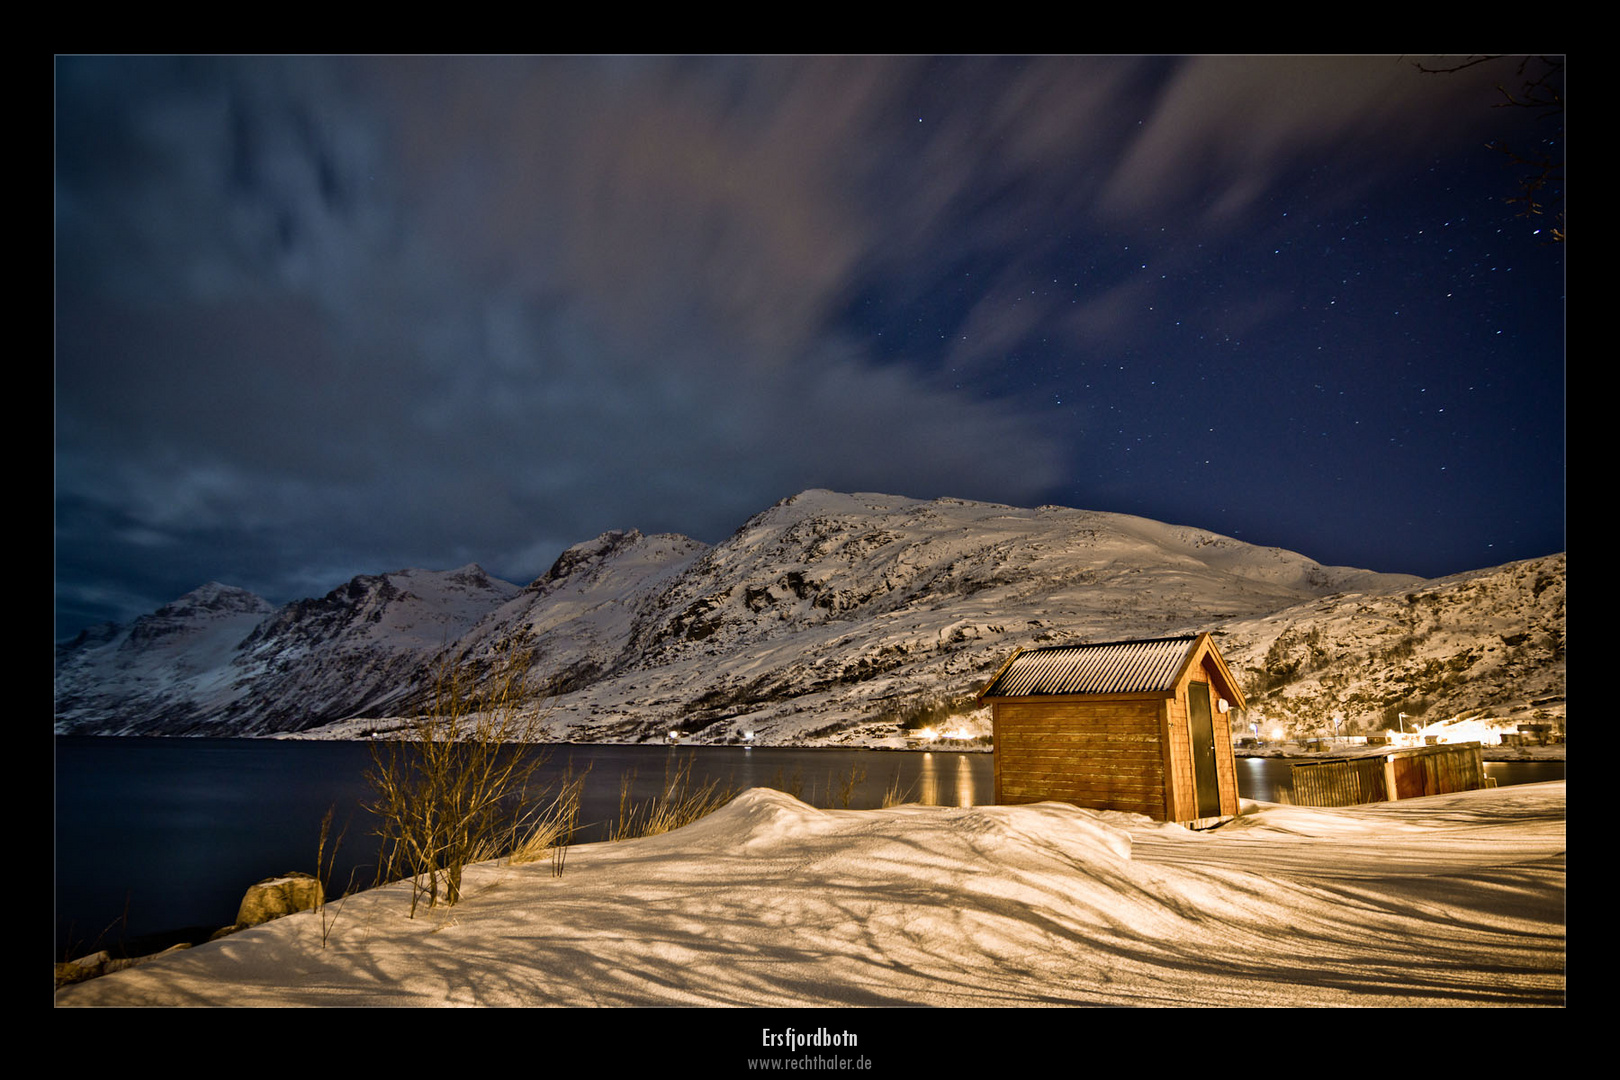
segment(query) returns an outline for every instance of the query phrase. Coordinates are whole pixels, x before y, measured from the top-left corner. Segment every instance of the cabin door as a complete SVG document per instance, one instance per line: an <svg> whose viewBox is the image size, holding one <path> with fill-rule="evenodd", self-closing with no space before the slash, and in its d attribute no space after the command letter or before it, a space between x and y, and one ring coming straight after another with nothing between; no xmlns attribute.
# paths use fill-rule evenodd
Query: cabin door
<svg viewBox="0 0 1620 1080"><path fill-rule="evenodd" d="M1198 817L1214 817L1220 815L1220 798L1209 684L1200 682L1191 682L1188 693L1190 733Z"/></svg>

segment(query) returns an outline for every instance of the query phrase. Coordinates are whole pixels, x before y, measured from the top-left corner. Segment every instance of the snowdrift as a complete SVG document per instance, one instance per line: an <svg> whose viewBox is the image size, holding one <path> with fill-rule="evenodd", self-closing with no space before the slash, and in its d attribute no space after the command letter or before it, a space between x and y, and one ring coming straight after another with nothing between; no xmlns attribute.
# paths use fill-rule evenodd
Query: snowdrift
<svg viewBox="0 0 1620 1080"><path fill-rule="evenodd" d="M1338 810L1247 803L1240 819L1210 833L1059 804L958 808L910 806L868 811L817 810L775 790L751 789L708 818L665 836L576 847L559 879L548 863L469 867L462 904L409 919L407 888L390 885L57 993L58 1005L948 1006L1087 1005L1563 1005L1564 996L1564 781Z"/></svg>

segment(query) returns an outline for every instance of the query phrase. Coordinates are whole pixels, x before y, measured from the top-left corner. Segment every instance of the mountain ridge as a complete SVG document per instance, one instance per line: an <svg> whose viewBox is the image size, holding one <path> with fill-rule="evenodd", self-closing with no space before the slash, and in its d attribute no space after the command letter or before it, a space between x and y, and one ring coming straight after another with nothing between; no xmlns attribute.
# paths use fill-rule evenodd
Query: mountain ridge
<svg viewBox="0 0 1620 1080"><path fill-rule="evenodd" d="M193 600L208 650L131 646L132 629L101 630L57 651L57 731L192 734L360 733L412 708L447 662L488 666L513 653L530 658L529 690L552 698L543 725L559 741L638 741L678 735L687 741L874 745L904 738L908 716L954 714L975 734L988 729L968 699L1014 647L1214 630L1231 665L1258 689L1247 723L1286 724L1292 730L1371 723L1388 713L1489 708L1562 716L1563 555L1436 580L1319 564L1298 553L1245 543L1210 531L1103 512L807 489L750 517L728 538L712 546L680 535L614 529L567 548L546 572L525 586L497 581L477 567L359 576L322 597L275 607L230 594L237 609L223 614ZM122 649L142 656L141 679L108 658ZM221 641L238 634L225 661Z"/></svg>

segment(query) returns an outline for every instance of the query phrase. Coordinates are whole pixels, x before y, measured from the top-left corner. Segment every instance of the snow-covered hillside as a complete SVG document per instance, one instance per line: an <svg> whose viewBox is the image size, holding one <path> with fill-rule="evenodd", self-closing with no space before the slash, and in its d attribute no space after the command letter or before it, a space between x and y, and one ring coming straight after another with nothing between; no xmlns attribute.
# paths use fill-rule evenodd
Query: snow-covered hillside
<svg viewBox="0 0 1620 1080"><path fill-rule="evenodd" d="M242 695L231 672L236 647L274 611L271 604L250 592L210 582L124 627L107 624L89 629L56 650L56 714L60 731L66 718L87 717L94 731L140 730L143 720L156 712L179 724L188 717L215 714Z"/></svg>
<svg viewBox="0 0 1620 1080"><path fill-rule="evenodd" d="M356 580L323 599L243 615L226 662L182 678L164 655L153 654L149 666L169 674L162 693L129 681L107 657L127 644L129 632L90 637L59 654L57 730L252 733L323 728L329 736L355 735L408 708L447 659L486 667L505 654L528 657L530 685L554 738L584 741L642 740L678 732L684 740L864 744L893 742L917 722L952 717L970 733L989 730L970 697L1015 647L1215 631L1265 717L1311 728L1322 709L1369 719L1422 697L1431 716L1455 702L1562 712L1562 556L1439 581L1320 565L1301 555L1148 519L1050 506L1030 510L994 504L810 490L772 506L715 547L680 536L611 532L566 550L549 572L524 589L488 578L475 567L436 576L422 570ZM1442 687L1430 664L1462 673Z"/></svg>
<svg viewBox="0 0 1620 1080"><path fill-rule="evenodd" d="M1290 731L1335 734L1334 725L1398 727L1398 713L1407 713L1406 729L1461 716L1483 716L1532 723L1562 723L1564 718L1565 556L1557 555L1425 582L1416 587L1325 597L1260 618L1234 621L1223 627L1222 649L1250 696L1250 721L1264 729L1275 723Z"/></svg>
<svg viewBox="0 0 1620 1080"><path fill-rule="evenodd" d="M435 658L485 614L520 590L471 565L452 571L409 570L356 578L321 598L296 601L279 609L245 591L210 584L124 628L103 628L57 650L57 730L152 734L257 734L301 729L403 702Z"/></svg>

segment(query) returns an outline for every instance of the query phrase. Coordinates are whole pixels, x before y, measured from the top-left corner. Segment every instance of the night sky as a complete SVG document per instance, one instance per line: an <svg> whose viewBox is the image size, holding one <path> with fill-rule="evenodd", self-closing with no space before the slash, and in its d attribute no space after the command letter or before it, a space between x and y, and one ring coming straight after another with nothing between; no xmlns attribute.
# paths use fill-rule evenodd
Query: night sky
<svg viewBox="0 0 1620 1080"><path fill-rule="evenodd" d="M1564 246L1510 201L1528 170L1486 143L1562 157L1562 118L1497 104L1522 81L1512 59L1429 76L1413 66L1436 58L59 58L55 86L56 639L103 619L128 620L213 579L282 601L323 594L355 574L477 563L517 584L533 580L569 545L618 527L722 541L751 514L807 487L1128 512L1294 550L1325 563L1437 577L1564 549Z"/></svg>

